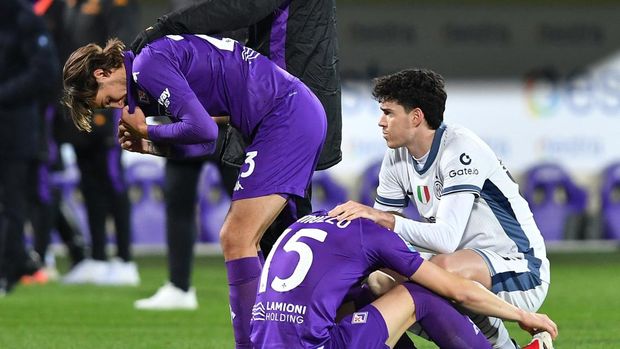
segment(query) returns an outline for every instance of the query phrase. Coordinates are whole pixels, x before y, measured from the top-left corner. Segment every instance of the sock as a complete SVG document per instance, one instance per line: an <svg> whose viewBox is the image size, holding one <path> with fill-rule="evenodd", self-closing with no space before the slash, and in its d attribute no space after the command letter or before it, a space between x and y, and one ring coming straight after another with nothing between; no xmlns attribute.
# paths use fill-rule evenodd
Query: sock
<svg viewBox="0 0 620 349"><path fill-rule="evenodd" d="M464 313L468 315L485 336L492 345L494 349L518 349L518 348L511 339L507 330L502 320L497 318L475 314L465 311Z"/></svg>
<svg viewBox="0 0 620 349"><path fill-rule="evenodd" d="M229 285L230 308L236 346L237 349L251 349L252 345L250 341L250 321L252 312L252 308L255 302L257 289L261 271L261 266L258 256L237 259L226 262L226 266Z"/></svg>
<svg viewBox="0 0 620 349"><path fill-rule="evenodd" d="M414 300L416 320L421 325L432 341L436 343L441 349L465 349L469 348L476 349L491 348L490 344L481 332L468 317L458 312L448 301L425 288L419 285L409 282L402 283L408 290Z"/></svg>

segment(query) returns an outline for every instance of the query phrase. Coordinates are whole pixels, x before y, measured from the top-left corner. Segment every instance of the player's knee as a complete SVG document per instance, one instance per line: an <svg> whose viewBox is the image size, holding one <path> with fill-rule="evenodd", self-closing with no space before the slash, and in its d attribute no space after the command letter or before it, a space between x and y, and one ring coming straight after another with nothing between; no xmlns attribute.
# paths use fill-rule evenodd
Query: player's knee
<svg viewBox="0 0 620 349"><path fill-rule="evenodd" d="M224 253L231 252L237 250L243 250L249 248L255 248L258 243L257 239L254 234L250 231L243 233L243 230L239 230L225 229L225 228L220 231L220 244Z"/></svg>
<svg viewBox="0 0 620 349"><path fill-rule="evenodd" d="M380 271L375 271L369 275L367 282L368 286L372 293L376 296L380 296L386 293L393 288L397 283L394 278L387 274Z"/></svg>
<svg viewBox="0 0 620 349"><path fill-rule="evenodd" d="M429 260L440 267L445 270L458 275L464 278L472 280L478 280L478 270L477 270L461 260L455 256L450 254L442 254L434 256Z"/></svg>
<svg viewBox="0 0 620 349"><path fill-rule="evenodd" d="M453 265L452 260L449 255L443 254L438 254L440 255L435 255L429 259L431 262L445 270L452 272L455 272Z"/></svg>
<svg viewBox="0 0 620 349"><path fill-rule="evenodd" d="M458 275L465 278L471 278L471 273L468 269L463 267L462 263L458 263L460 262L450 254L441 254L433 256L433 257L429 260L440 267L445 270Z"/></svg>

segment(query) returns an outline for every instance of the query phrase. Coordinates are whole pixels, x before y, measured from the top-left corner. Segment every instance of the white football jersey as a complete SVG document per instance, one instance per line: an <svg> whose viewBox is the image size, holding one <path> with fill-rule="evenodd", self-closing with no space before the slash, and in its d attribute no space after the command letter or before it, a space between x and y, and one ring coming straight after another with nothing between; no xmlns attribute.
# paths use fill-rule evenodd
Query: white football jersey
<svg viewBox="0 0 620 349"><path fill-rule="evenodd" d="M475 195L473 207L464 232L456 249L489 250L506 259L517 258L523 261L523 272L528 271L540 277L542 281L549 282L549 267L543 238L537 227L528 204L518 191L518 186L489 146L470 130L459 126L442 124L437 130L426 162L421 170L415 169L416 162L404 147L396 149L388 149L382 163L375 207L382 210L402 212L410 200L414 202L421 217L429 223L434 223L442 196L465 192ZM522 289L520 285L514 289Z"/></svg>

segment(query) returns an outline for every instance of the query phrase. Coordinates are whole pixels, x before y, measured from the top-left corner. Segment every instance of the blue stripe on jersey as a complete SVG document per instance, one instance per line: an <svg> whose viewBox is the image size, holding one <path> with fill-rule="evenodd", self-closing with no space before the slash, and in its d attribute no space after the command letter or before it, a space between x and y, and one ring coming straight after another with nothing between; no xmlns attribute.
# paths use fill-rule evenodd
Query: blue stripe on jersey
<svg viewBox="0 0 620 349"><path fill-rule="evenodd" d="M425 163L424 167L420 170L417 169L416 166L413 166L416 172L421 175L425 173L431 166L437 156L441 142L441 139L446 128L446 125L442 123L435 133L432 144L427 161Z"/></svg>
<svg viewBox="0 0 620 349"><path fill-rule="evenodd" d="M380 204L387 206L394 207L406 207L408 204L408 199L407 197L400 199L392 199L384 198L378 195L377 196L375 200L375 201Z"/></svg>
<svg viewBox="0 0 620 349"><path fill-rule="evenodd" d="M532 289L541 284L540 275L540 268L542 261L534 256L534 252L530 245L529 240L516 218L516 216L508 200L499 189L491 181L487 179L484 184L481 194L482 198L486 201L502 227L510 239L514 241L517 246L519 252L523 254L528 263L529 272L522 273L510 272L499 273L492 276L492 291L496 293L502 291L508 291L527 290Z"/></svg>
<svg viewBox="0 0 620 349"><path fill-rule="evenodd" d="M457 192L472 192L476 195L478 196L482 190L478 187L473 185L464 184L462 185L457 185L449 187L443 189L442 194L443 195L449 194Z"/></svg>

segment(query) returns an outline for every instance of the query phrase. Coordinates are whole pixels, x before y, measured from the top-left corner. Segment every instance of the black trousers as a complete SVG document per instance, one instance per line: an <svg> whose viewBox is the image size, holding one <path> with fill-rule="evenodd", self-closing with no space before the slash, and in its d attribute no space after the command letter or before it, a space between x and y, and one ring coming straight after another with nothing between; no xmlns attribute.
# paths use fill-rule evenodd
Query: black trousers
<svg viewBox="0 0 620 349"><path fill-rule="evenodd" d="M120 157L120 148L115 145L108 146L102 145L97 145L86 147L75 147L77 163L81 174L80 188L83 195L88 217L88 222L91 238L91 257L96 260L106 260L106 218L111 214L114 221L116 236L117 255L124 261L130 261L132 258L130 246L131 242L130 205L126 183Z"/></svg>
<svg viewBox="0 0 620 349"><path fill-rule="evenodd" d="M193 256L193 248L197 235L196 216L197 184L202 167L206 161L217 161L215 159L207 160L167 160L165 170L165 186L164 191L166 203L166 234L168 250L168 261L170 282L186 292L190 286ZM266 256L277 239L284 230L298 218L311 212L310 198L293 197L288 204L265 233L260 243L261 248ZM224 186L228 194L232 194L238 175L238 169L215 162L219 169Z"/></svg>
<svg viewBox="0 0 620 349"><path fill-rule="evenodd" d="M0 172L0 282L6 287L11 285L18 281L21 276L35 272L37 267L28 264L29 260L24 242L23 230L26 213L27 192L26 190L28 161L19 159L2 159L0 162L2 169Z"/></svg>
<svg viewBox="0 0 620 349"><path fill-rule="evenodd" d="M79 228L77 223L76 218L69 208L62 204L61 194L58 188L53 187L49 179L51 174L49 165L39 161L35 161L29 166L28 173L29 188L28 203L28 217L32 225L34 236L33 248L41 260L44 260L51 241L51 232L55 228L66 247L71 259L71 264L74 265L85 259L85 246L82 233Z"/></svg>

